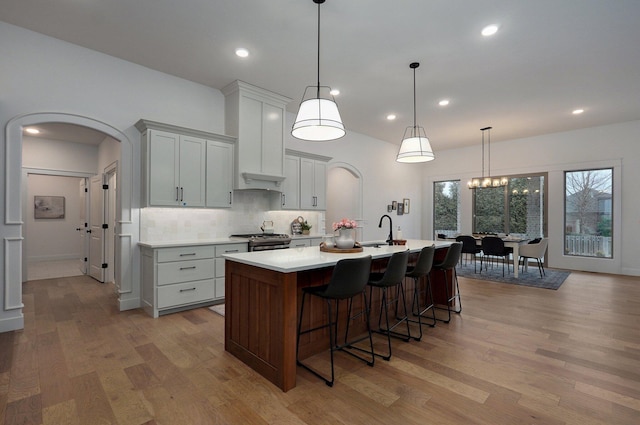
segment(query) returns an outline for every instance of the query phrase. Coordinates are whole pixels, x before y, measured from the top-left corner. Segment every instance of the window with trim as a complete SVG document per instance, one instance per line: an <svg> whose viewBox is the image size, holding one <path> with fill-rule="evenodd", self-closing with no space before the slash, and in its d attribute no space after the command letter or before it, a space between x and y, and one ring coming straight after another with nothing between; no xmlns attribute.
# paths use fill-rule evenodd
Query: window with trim
<svg viewBox="0 0 640 425"><path fill-rule="evenodd" d="M452 237L459 233L461 228L460 223L460 180L452 180L450 181L444 181L434 182L433 216L434 224L433 228L435 236L441 235Z"/></svg>
<svg viewBox="0 0 640 425"><path fill-rule="evenodd" d="M593 257L613 258L613 168L584 170L570 171L565 171L565 232L564 236L565 244L565 255Z"/></svg>
<svg viewBox="0 0 640 425"><path fill-rule="evenodd" d="M473 233L515 234L531 239L544 236L546 232L546 173L541 174L507 176L507 185L495 187L480 187L473 189Z"/></svg>

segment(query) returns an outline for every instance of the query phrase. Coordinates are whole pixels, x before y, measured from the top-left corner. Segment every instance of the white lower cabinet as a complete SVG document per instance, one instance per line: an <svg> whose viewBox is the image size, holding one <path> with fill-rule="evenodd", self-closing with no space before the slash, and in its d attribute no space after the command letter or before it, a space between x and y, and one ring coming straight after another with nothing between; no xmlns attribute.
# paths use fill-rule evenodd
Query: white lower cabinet
<svg viewBox="0 0 640 425"><path fill-rule="evenodd" d="M247 243L230 243L224 244L154 247L143 244L141 248L142 252L142 293L143 307L147 313L154 317L173 312L218 303L224 300L224 259L220 256L225 253L238 252L245 252L249 249Z"/></svg>
<svg viewBox="0 0 640 425"><path fill-rule="evenodd" d="M315 246L319 246L322 241L322 238L314 237L303 237L297 236L291 240L289 248L297 248Z"/></svg>

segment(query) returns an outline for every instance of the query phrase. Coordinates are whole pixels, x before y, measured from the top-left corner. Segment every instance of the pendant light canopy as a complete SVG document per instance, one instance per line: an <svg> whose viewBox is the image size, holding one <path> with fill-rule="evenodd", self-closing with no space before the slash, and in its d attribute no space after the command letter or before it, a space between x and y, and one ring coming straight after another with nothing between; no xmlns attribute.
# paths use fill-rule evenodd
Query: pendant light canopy
<svg viewBox="0 0 640 425"><path fill-rule="evenodd" d="M427 137L424 128L416 125L416 99L415 76L415 71L419 64L417 61L410 64L410 68L413 69L413 105L414 115L413 126L406 127L404 134L402 143L396 159L397 162L406 163L411 163L426 162L435 159L435 157L428 138Z"/></svg>
<svg viewBox="0 0 640 425"><path fill-rule="evenodd" d="M340 138L345 135L345 130L334 98L330 93L330 87L320 85L320 6L326 0L313 0L318 6L318 35L317 58L317 84L314 86L308 86L305 90L291 133L296 138L309 141L328 141Z"/></svg>

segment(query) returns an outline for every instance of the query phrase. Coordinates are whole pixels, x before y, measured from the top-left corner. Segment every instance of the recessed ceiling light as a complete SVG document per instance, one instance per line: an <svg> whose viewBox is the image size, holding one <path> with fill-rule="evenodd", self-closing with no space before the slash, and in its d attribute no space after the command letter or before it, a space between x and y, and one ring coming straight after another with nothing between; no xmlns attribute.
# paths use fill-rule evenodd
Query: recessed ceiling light
<svg viewBox="0 0 640 425"><path fill-rule="evenodd" d="M576 109L572 111L572 114L577 115L582 114L584 111L584 109Z"/></svg>
<svg viewBox="0 0 640 425"><path fill-rule="evenodd" d="M235 53L238 57L245 58L249 56L249 52L247 49L243 48L237 48L235 52Z"/></svg>
<svg viewBox="0 0 640 425"><path fill-rule="evenodd" d="M340 90L336 89L332 89L330 92L330 93L332 96L336 96L340 94Z"/></svg>
<svg viewBox="0 0 640 425"><path fill-rule="evenodd" d="M394 120L396 119L396 115L394 114L388 114L386 117L387 120Z"/></svg>
<svg viewBox="0 0 640 425"><path fill-rule="evenodd" d="M444 100L440 100L438 104L441 106L445 106L449 105L450 101L447 99L442 99Z"/></svg>
<svg viewBox="0 0 640 425"><path fill-rule="evenodd" d="M497 33L499 27L495 24L492 24L487 26L482 29L481 34L486 37L489 36L491 36Z"/></svg>
<svg viewBox="0 0 640 425"><path fill-rule="evenodd" d="M34 128L27 128L24 130L28 133L33 134L38 134L41 132L38 129Z"/></svg>

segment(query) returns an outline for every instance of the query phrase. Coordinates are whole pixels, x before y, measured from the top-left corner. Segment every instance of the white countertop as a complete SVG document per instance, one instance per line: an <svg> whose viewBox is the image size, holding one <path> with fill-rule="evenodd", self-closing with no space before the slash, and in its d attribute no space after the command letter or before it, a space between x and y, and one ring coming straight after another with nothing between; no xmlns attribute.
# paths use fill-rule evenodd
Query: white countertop
<svg viewBox="0 0 640 425"><path fill-rule="evenodd" d="M216 239L199 240L177 241L168 241L146 242L139 242L138 245L145 247L154 249L157 248L167 248L174 247L191 246L212 245L216 245L234 243L248 243L248 239L244 238L218 238Z"/></svg>
<svg viewBox="0 0 640 425"><path fill-rule="evenodd" d="M363 252L355 253L332 253L320 251L319 246L307 247L230 254L223 254L224 258L241 263L276 271L286 273L333 266L341 259L354 258L371 255L373 259L388 257L394 253L406 250L413 252L418 252L424 247L434 244L438 249L450 246L452 242L427 240L408 240L406 245L382 245L378 247L364 247Z"/></svg>

